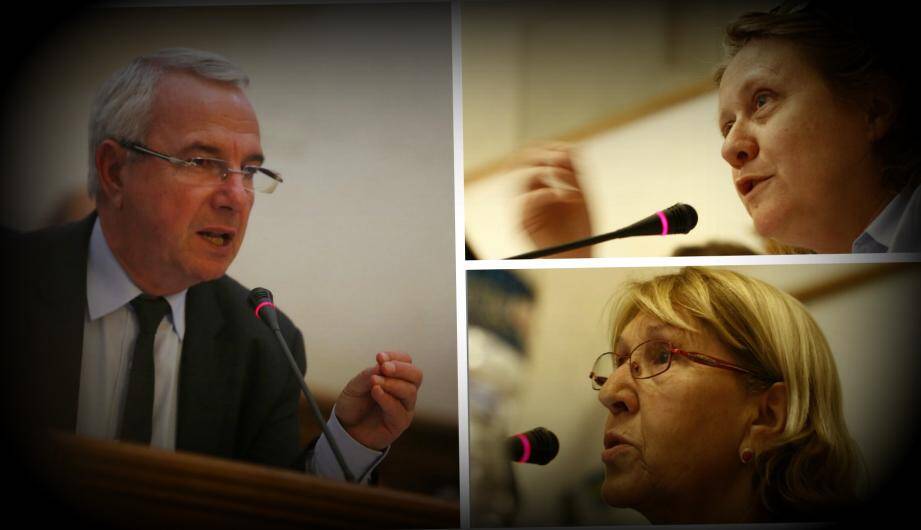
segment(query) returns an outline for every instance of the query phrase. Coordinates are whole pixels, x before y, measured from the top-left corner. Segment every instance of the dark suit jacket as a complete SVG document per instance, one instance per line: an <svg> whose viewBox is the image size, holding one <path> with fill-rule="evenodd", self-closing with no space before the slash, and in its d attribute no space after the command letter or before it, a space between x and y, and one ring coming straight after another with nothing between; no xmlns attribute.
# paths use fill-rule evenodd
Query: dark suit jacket
<svg viewBox="0 0 921 530"><path fill-rule="evenodd" d="M298 383L273 333L255 317L247 302L248 290L228 276L190 287L186 301L186 323L179 374L176 449L303 470L304 455L298 447ZM15 251L13 298L17 301L13 343L18 345L18 355L6 356L8 376L8 411L16 426L48 427L74 432L76 424L85 314L87 310L86 281L88 245L95 214L79 222L27 234L4 234L9 250ZM283 334L302 372L306 363L302 334L283 314L280 319Z"/></svg>

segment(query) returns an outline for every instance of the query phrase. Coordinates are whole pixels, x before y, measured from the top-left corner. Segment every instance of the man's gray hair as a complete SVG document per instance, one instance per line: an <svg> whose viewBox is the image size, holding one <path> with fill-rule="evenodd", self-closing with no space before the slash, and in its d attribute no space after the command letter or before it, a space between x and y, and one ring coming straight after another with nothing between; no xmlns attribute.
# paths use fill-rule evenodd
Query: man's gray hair
<svg viewBox="0 0 921 530"><path fill-rule="evenodd" d="M210 52L185 48L167 48L135 59L112 75L97 91L91 110L89 125L89 168L87 185L90 196L96 197L99 186L99 177L95 163L96 147L108 138L130 141L142 142L146 136L151 122L151 107L157 84L162 75L169 71L179 71L191 73L205 79L229 83L241 88L248 87L249 78L239 67L220 55Z"/></svg>

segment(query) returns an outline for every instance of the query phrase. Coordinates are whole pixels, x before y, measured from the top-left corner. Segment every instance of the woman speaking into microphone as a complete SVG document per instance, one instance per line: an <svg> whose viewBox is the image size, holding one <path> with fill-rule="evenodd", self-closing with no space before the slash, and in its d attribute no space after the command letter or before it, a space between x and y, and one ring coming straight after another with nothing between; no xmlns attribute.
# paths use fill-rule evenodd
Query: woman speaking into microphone
<svg viewBox="0 0 921 530"><path fill-rule="evenodd" d="M831 521L839 517L856 502L858 452L843 418L841 390L836 366L825 336L803 306L791 296L763 282L726 270L687 268L679 272L627 285L613 313L613 350L596 357L589 379L608 415L603 429L601 459L606 470L601 495L610 506L635 508L653 523L742 523L766 521Z"/></svg>
<svg viewBox="0 0 921 530"><path fill-rule="evenodd" d="M907 50L899 41L911 34L892 26L898 21L885 9L862 11L846 4L809 1L786 3L769 12L745 14L728 26L725 37L726 59L716 70L719 98L716 121L723 138L721 156L730 167L732 185L760 235L786 245L823 253L876 252L921 252L921 194L917 193L921 161L921 148L914 128L917 121L916 83L913 70L900 60ZM590 236L591 227L570 145L551 144L523 151L516 163L531 172L523 202L522 226L538 249ZM590 257L590 249L578 249L556 257Z"/></svg>

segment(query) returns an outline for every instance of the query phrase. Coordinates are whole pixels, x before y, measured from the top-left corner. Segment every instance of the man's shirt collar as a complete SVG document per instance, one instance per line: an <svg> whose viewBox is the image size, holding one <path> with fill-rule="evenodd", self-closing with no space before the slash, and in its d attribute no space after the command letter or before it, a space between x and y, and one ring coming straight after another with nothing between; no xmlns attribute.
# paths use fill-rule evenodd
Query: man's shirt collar
<svg viewBox="0 0 921 530"><path fill-rule="evenodd" d="M90 320L95 320L111 313L127 304L143 292L133 282L118 262L107 243L101 227L100 220L96 218L91 235L87 268L87 300ZM170 305L172 326L181 341L184 336L186 290L164 297Z"/></svg>

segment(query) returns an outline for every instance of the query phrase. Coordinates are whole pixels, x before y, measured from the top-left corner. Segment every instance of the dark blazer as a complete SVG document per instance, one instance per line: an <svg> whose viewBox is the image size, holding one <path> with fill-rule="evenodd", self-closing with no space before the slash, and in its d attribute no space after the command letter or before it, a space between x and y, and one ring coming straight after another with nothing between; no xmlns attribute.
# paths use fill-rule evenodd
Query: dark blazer
<svg viewBox="0 0 921 530"><path fill-rule="evenodd" d="M176 449L303 470L304 455L298 447L298 383L273 333L255 317L247 302L248 289L226 276L190 287L186 301L186 326L180 360L176 436ZM89 239L96 214L82 221L26 234L4 234L4 246L15 253L13 296L18 302L11 336L19 354L5 357L6 366L9 413L15 424L75 431L76 424L85 314L87 310L86 281ZM304 343L300 332L285 315L280 315L281 330L303 374L305 363Z"/></svg>

